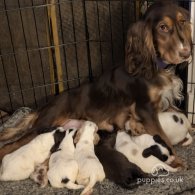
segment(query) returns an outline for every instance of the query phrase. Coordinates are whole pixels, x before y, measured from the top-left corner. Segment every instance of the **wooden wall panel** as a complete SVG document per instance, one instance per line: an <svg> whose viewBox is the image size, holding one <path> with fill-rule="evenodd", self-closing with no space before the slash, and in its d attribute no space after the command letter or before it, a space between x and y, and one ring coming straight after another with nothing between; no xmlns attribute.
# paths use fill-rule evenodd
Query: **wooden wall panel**
<svg viewBox="0 0 195 195"><path fill-rule="evenodd" d="M8 9L9 11L0 11L0 37L4 37L0 41L0 110L5 108L10 112L22 106L28 106L32 108L39 107L46 103L49 97L61 91L77 87L89 77L89 73L90 67L94 76L100 76L105 69L124 63L124 47L126 39L126 32L130 23L135 22L135 1L126 1L122 0L114 1L87 1L79 0L75 1L41 0L0 0L0 10ZM54 82L59 82L59 85Z"/></svg>

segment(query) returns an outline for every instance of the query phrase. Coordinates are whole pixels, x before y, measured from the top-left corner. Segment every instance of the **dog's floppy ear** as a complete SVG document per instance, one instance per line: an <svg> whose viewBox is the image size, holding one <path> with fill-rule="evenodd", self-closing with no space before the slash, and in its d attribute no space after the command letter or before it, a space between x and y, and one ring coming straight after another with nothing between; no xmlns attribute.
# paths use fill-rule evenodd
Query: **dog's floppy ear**
<svg viewBox="0 0 195 195"><path fill-rule="evenodd" d="M82 128L81 128L77 130L73 137L73 140L74 144L77 144L81 136L82 132Z"/></svg>
<svg viewBox="0 0 195 195"><path fill-rule="evenodd" d="M166 148L167 148L167 149L169 152L171 156L173 153L171 149L159 135L154 135L153 138L154 141L159 144Z"/></svg>
<svg viewBox="0 0 195 195"><path fill-rule="evenodd" d="M146 158L152 155L160 160L164 162L167 161L168 157L167 155L162 154L161 150L160 149L157 145L152 145L152 146L144 150L142 154L144 158Z"/></svg>
<svg viewBox="0 0 195 195"><path fill-rule="evenodd" d="M51 153L53 153L58 150L60 144L63 139L64 139L65 135L65 131L61 132L60 130L55 130L57 131L53 134L54 138L54 144L50 150Z"/></svg>
<svg viewBox="0 0 195 195"><path fill-rule="evenodd" d="M147 79L151 78L155 72L156 70L156 66L154 63L156 55L153 43L152 27L151 29L149 22L140 21L135 23L134 23L129 30L127 35L126 50L125 48L126 54L125 65L128 72L134 75L139 75L143 76Z"/></svg>
<svg viewBox="0 0 195 195"><path fill-rule="evenodd" d="M99 143L100 139L99 135L96 133L94 135L94 142L93 140L95 146L96 145Z"/></svg>
<svg viewBox="0 0 195 195"><path fill-rule="evenodd" d="M74 144L77 144L80 139L81 136L84 130L84 127L81 127L81 128L77 130L73 137L73 140Z"/></svg>
<svg viewBox="0 0 195 195"><path fill-rule="evenodd" d="M157 145L154 145L150 146L151 147L145 149L144 151L143 149L142 156L145 158L147 158L152 155L155 156L156 156L156 152L160 150L159 149Z"/></svg>

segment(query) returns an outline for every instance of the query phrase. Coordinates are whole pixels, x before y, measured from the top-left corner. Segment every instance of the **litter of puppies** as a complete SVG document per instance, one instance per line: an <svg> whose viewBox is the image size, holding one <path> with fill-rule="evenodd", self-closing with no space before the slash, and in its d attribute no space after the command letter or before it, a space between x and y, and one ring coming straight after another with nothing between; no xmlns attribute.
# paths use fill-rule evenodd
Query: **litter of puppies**
<svg viewBox="0 0 195 195"><path fill-rule="evenodd" d="M94 122L88 121L71 120L63 127L51 128L51 132L45 132L43 129L40 134L29 143L20 148L14 152L8 154L3 158L0 170L0 181L9 181L22 180L30 178L40 185L41 187L45 187L49 182L52 187L59 188L66 188L75 190L84 188L81 195L92 194L95 183L103 181L105 177L125 188L131 189L138 185L135 181L138 178L143 178L151 174L155 166L159 169L163 167L166 171L175 172L180 170L171 166L171 164L175 157L171 150L163 140L157 135L141 134L143 135L133 136L129 134L129 127L125 130L109 132L98 130L97 126ZM159 120L163 129L173 145L180 143L185 140L182 145L188 145L192 143L192 138L189 132L192 128L188 120L184 114L177 112L164 112L159 114Z"/></svg>

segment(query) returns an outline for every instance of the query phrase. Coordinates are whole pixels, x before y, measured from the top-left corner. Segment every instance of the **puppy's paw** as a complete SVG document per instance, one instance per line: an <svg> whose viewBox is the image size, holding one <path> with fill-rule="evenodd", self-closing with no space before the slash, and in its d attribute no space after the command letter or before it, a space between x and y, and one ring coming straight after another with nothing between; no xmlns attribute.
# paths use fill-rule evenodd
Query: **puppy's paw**
<svg viewBox="0 0 195 195"><path fill-rule="evenodd" d="M193 140L192 136L188 133L185 138L181 143L182 143L182 146L189 146L193 141Z"/></svg>
<svg viewBox="0 0 195 195"><path fill-rule="evenodd" d="M146 133L145 129L143 128L137 127L133 129L133 128L130 129L131 135L134 136L138 136Z"/></svg>
<svg viewBox="0 0 195 195"><path fill-rule="evenodd" d="M47 186L48 182L47 171L47 166L39 165L35 168L35 170L30 176L30 177L34 182L35 180L35 183L39 184L42 188Z"/></svg>
<svg viewBox="0 0 195 195"><path fill-rule="evenodd" d="M146 131L142 123L132 118L130 120L125 123L125 128L132 136L136 136L141 135L145 133L146 133Z"/></svg>
<svg viewBox="0 0 195 195"><path fill-rule="evenodd" d="M171 162L170 166L174 168L177 168L177 171L185 170L189 169L188 168L187 162L186 162L182 160L178 157L176 156L174 160Z"/></svg>

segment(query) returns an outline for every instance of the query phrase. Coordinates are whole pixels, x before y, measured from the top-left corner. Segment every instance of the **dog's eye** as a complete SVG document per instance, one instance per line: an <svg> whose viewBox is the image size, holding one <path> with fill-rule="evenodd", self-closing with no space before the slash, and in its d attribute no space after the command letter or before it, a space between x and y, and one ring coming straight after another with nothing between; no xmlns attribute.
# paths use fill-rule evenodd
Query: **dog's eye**
<svg viewBox="0 0 195 195"><path fill-rule="evenodd" d="M160 25L160 30L164 32L169 32L169 29L167 25L163 24Z"/></svg>
<svg viewBox="0 0 195 195"><path fill-rule="evenodd" d="M179 21L181 25L185 25L186 21L187 20L181 20Z"/></svg>

